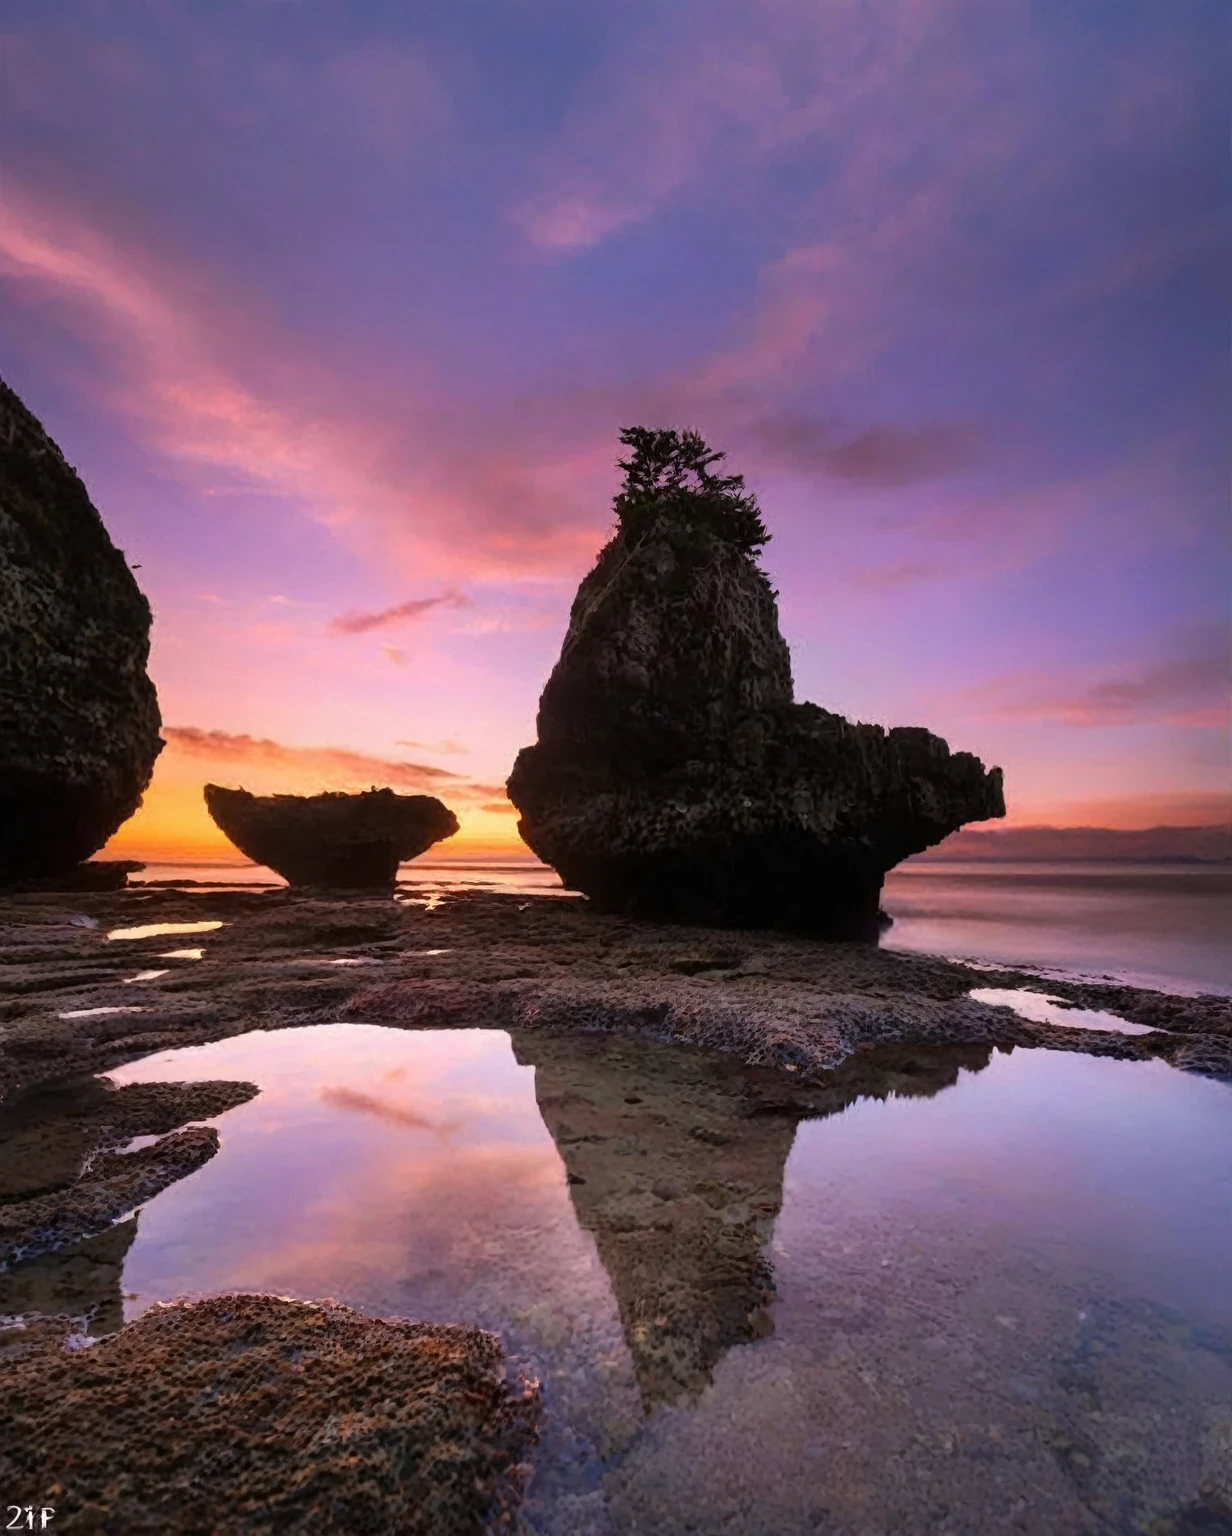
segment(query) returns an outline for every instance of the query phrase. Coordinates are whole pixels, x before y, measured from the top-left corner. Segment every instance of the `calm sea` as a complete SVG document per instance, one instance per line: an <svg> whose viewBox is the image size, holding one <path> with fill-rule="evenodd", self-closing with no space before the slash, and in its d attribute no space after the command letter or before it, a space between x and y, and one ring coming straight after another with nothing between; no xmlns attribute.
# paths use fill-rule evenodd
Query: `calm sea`
<svg viewBox="0 0 1232 1536"><path fill-rule="evenodd" d="M1232 993L1232 864L1069 862L1060 863L920 861L902 865L888 876L882 904L895 921L882 940L889 947L1084 977L1109 978L1169 991ZM437 894L460 888L567 895L554 872L531 858L422 859L403 867L403 880ZM136 880L191 881L238 885L282 882L271 871L249 863L150 864Z"/></svg>

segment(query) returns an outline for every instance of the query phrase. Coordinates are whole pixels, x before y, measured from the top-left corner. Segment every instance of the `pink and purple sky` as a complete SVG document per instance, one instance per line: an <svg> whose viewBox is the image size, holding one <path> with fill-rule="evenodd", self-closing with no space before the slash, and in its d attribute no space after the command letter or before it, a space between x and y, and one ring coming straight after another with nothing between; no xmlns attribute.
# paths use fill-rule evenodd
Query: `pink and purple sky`
<svg viewBox="0 0 1232 1536"><path fill-rule="evenodd" d="M1219 820L1227 793L1228 369L1224 287L1232 230L1226 135L1230 49L1223 3L1136 0L445 0L9 0L1 24L0 368L77 466L155 608L152 663L169 737L147 804L112 847L142 853L222 848L199 801L207 777L264 790L389 784L439 793L463 814L465 845L508 843L516 834L500 788L560 646L572 592L608 532L621 425L696 425L748 476L775 537L765 552L802 697L867 721L926 725L1005 769L1012 824L1137 826Z"/></svg>

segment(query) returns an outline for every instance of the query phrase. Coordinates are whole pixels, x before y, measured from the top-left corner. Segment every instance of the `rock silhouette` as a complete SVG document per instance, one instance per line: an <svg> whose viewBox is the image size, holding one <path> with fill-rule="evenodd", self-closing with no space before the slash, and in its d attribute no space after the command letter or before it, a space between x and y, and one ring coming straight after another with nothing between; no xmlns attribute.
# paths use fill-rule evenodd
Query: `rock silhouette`
<svg viewBox="0 0 1232 1536"><path fill-rule="evenodd" d="M538 855L600 908L652 918L730 926L771 927L838 937L876 938L879 889L887 870L970 821L1004 815L1001 775L923 729L856 724L810 703L795 704L789 652L779 630L775 595L754 554L769 537L741 477L713 473L718 458L696 434L629 429L621 438L633 451L615 504L619 528L578 590L561 654L540 699L536 744L520 751L507 785L523 838Z"/></svg>
<svg viewBox="0 0 1232 1536"><path fill-rule="evenodd" d="M325 793L310 797L281 794L259 798L245 791L209 784L203 789L208 811L221 830L247 857L278 872L293 885L346 889L393 887L399 863L416 857L435 843L456 833L459 825L453 812L433 796L399 796L391 789L373 789L359 794Z"/></svg>
<svg viewBox="0 0 1232 1536"><path fill-rule="evenodd" d="M538 1108L563 1157L578 1222L591 1233L611 1281L645 1409L697 1400L727 1349L765 1337L774 1330L768 1309L776 1284L767 1248L783 1199L783 1172L800 1120L837 1113L861 1097L932 1096L957 1081L960 1070L981 1071L991 1059L990 1046L886 1047L857 1053L819 1085L796 1089L775 1072L759 1072L716 1053L663 1046L633 1038L556 1035L516 1029L511 1036L518 1063L534 1066Z"/></svg>
<svg viewBox="0 0 1232 1536"><path fill-rule="evenodd" d="M64 873L95 852L137 808L162 745L156 693L146 671L151 613L121 551L115 548L80 479L38 421L13 391L0 381L0 882Z"/></svg>

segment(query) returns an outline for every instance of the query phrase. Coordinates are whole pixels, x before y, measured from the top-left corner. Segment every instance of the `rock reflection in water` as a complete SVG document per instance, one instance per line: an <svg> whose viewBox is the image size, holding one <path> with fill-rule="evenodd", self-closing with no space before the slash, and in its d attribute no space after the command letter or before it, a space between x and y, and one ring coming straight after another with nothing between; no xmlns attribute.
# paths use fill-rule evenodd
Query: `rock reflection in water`
<svg viewBox="0 0 1232 1536"><path fill-rule="evenodd" d="M78 1244L35 1258L0 1274L0 1318L38 1314L69 1317L80 1321L85 1332L98 1338L118 1330L124 1323L124 1297L122 1277L125 1260L137 1233L138 1216L134 1215L105 1231Z"/></svg>
<svg viewBox="0 0 1232 1536"><path fill-rule="evenodd" d="M220 1114L256 1095L255 1085L235 1082L137 1083L118 1088L102 1077L81 1077L50 1084L15 1098L0 1109L0 1317L53 1312L84 1320L89 1332L110 1333L123 1322L122 1268L137 1231L136 1216L120 1219L207 1160L217 1148L217 1133L200 1127L180 1133L179 1128ZM119 1150L137 1138L153 1141L140 1152L127 1155Z"/></svg>
<svg viewBox="0 0 1232 1536"><path fill-rule="evenodd" d="M563 1159L578 1220L593 1236L612 1285L646 1411L698 1398L726 1350L770 1335L774 1276L766 1250L783 1198L783 1172L799 1120L838 1113L859 1097L930 1096L955 1083L961 1070L979 1071L990 1061L991 1047L884 1048L855 1055L819 1087L798 1090L777 1074L753 1072L714 1054L601 1037L558 1037L524 1032L513 1035L518 1063L534 1066L537 1104Z"/></svg>

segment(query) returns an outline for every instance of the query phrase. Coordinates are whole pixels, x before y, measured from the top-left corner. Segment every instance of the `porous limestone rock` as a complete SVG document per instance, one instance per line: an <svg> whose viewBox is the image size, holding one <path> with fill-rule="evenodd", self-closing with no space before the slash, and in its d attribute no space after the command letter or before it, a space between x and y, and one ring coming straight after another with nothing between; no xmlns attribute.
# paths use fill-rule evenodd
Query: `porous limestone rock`
<svg viewBox="0 0 1232 1536"><path fill-rule="evenodd" d="M312 796L282 794L260 797L240 789L228 789L209 783L204 790L207 809L219 828L247 857L278 872L293 885L345 888L393 887L399 863L413 859L435 843L458 832L457 818L440 800L429 796L403 796L386 787L353 794L331 792Z"/></svg>
<svg viewBox="0 0 1232 1536"><path fill-rule="evenodd" d="M14 1504L54 1507L57 1529L157 1536L166 1534L370 1533L374 1536L479 1536L486 1530L512 1529L542 1417L541 1394L535 1385L507 1378L500 1340L478 1328L370 1318L332 1302L312 1303L273 1296L233 1294L153 1307L115 1334L83 1350L68 1318L30 1319L25 1327L0 1333L0 1363L5 1387L0 1416L0 1484Z"/></svg>
<svg viewBox="0 0 1232 1536"><path fill-rule="evenodd" d="M537 743L520 751L507 785L523 840L600 909L672 921L784 929L837 937L876 938L879 893L886 870L971 821L1004 815L1001 774L924 729L857 724L811 703L794 703L789 652L778 627L776 596L755 557L768 535L741 477L714 474L717 458L696 434L629 429L621 437L633 450L616 507L618 529L577 591L562 652L540 700Z"/></svg>
<svg viewBox="0 0 1232 1536"><path fill-rule="evenodd" d="M0 381L0 883L63 873L94 853L137 808L162 745L156 693L146 671L151 613L122 552L115 548L79 477L37 420L13 391Z"/></svg>

